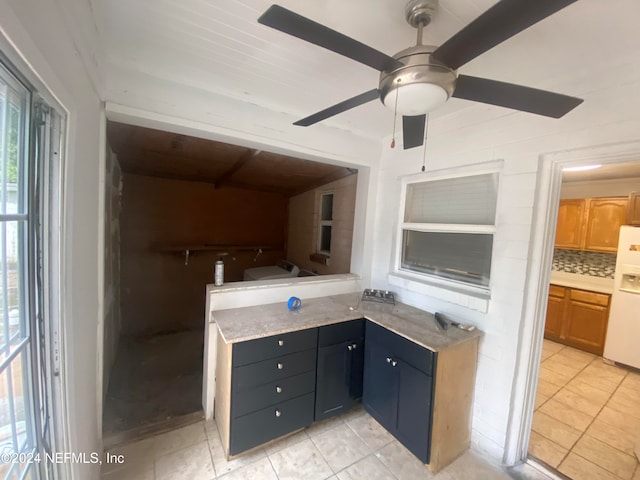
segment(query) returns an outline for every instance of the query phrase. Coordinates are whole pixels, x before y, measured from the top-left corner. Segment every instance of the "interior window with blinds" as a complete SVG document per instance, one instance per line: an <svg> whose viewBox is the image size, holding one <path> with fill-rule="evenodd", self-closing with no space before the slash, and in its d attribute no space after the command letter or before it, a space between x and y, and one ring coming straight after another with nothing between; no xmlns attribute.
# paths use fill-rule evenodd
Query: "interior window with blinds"
<svg viewBox="0 0 640 480"><path fill-rule="evenodd" d="M401 226L401 248L400 269L418 274L437 277L479 287L489 288L498 185L498 173L484 174L415 183L411 183L406 186L404 221Z"/></svg>

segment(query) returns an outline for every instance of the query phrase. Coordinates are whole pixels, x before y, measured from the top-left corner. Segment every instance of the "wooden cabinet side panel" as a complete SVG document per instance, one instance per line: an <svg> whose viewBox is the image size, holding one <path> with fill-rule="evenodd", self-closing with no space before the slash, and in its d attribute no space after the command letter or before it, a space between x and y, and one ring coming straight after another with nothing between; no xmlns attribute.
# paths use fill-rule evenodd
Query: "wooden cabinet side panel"
<svg viewBox="0 0 640 480"><path fill-rule="evenodd" d="M216 387L214 409L214 416L220 433L225 455L229 456L231 401L232 345L226 344L219 332L218 337L217 355L216 372Z"/></svg>
<svg viewBox="0 0 640 480"><path fill-rule="evenodd" d="M438 352L435 386L430 462L428 466L434 474L453 461L468 449L470 443L471 433L472 405L474 392L479 339L477 338Z"/></svg>
<svg viewBox="0 0 640 480"><path fill-rule="evenodd" d="M561 338L564 313L564 309L565 301L563 297L550 296L548 298L548 302L546 315L544 337L554 340Z"/></svg>

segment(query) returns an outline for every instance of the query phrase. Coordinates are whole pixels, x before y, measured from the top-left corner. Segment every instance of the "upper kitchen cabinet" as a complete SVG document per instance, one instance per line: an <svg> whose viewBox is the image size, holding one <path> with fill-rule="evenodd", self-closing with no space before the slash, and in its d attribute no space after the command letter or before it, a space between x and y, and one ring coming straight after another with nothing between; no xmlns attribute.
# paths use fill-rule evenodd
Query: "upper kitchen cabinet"
<svg viewBox="0 0 640 480"><path fill-rule="evenodd" d="M567 199L565 200L560 200L556 232L555 245L558 248L575 249L581 249L584 236L584 232L586 207L586 199Z"/></svg>
<svg viewBox="0 0 640 480"><path fill-rule="evenodd" d="M625 198L596 198L594 199L588 199L588 217L586 229L585 244L584 249L587 250L617 253L619 232L621 225L625 224L627 204L628 200Z"/></svg>
<svg viewBox="0 0 640 480"><path fill-rule="evenodd" d="M636 191L629 194L628 202L627 219L626 224L629 225L640 226L640 191Z"/></svg>
<svg viewBox="0 0 640 480"><path fill-rule="evenodd" d="M615 253L617 249L620 226L625 223L628 200L623 197L613 197L609 198L565 199L560 201L555 246L559 248L584 250Z"/></svg>

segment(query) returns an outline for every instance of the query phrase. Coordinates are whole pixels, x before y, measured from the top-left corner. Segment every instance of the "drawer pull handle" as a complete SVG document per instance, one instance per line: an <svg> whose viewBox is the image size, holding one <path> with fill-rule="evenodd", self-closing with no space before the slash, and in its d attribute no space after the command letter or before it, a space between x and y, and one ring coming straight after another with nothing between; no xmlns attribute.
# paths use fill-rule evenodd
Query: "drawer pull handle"
<svg viewBox="0 0 640 480"><path fill-rule="evenodd" d="M282 414L281 410L277 409L275 411L275 415L276 417L280 417Z"/></svg>
<svg viewBox="0 0 640 480"><path fill-rule="evenodd" d="M277 368L278 370L282 370L284 367L283 363L279 362L277 364Z"/></svg>
<svg viewBox="0 0 640 480"><path fill-rule="evenodd" d="M357 348L357 344L355 343L348 345L348 347L347 347L349 351L355 350Z"/></svg>
<svg viewBox="0 0 640 480"><path fill-rule="evenodd" d="M276 393L282 393L282 387L280 386L276 386L275 391L276 389Z"/></svg>
<svg viewBox="0 0 640 480"><path fill-rule="evenodd" d="M387 363L391 363L392 362L392 358L391 357L387 357L386 360Z"/></svg>
<svg viewBox="0 0 640 480"><path fill-rule="evenodd" d="M278 340L278 345L279 347L283 347L284 345L284 340Z"/></svg>
<svg viewBox="0 0 640 480"><path fill-rule="evenodd" d="M390 364L391 364L392 367L396 367L398 362L390 357L386 357L386 362Z"/></svg>

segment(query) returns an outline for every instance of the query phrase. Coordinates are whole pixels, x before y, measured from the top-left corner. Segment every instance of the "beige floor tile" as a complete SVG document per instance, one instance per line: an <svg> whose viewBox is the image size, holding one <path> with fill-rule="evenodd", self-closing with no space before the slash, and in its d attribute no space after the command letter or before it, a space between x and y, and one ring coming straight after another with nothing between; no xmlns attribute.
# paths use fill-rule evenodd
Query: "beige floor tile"
<svg viewBox="0 0 640 480"><path fill-rule="evenodd" d="M279 480L268 458L265 457L253 463L246 465L218 478L226 480Z"/></svg>
<svg viewBox="0 0 640 480"><path fill-rule="evenodd" d="M640 374L633 372L628 372L627 376L623 379L622 385L635 391L640 393Z"/></svg>
<svg viewBox="0 0 640 480"><path fill-rule="evenodd" d="M578 411L573 408L566 405L551 398L538 410L578 430L583 431L587 428L592 421L594 417L582 412Z"/></svg>
<svg viewBox="0 0 640 480"><path fill-rule="evenodd" d="M360 460L370 454L371 450L366 445L347 424L343 424L333 429L313 437L312 440L315 445L334 472L338 472L350 465Z"/></svg>
<svg viewBox="0 0 640 480"><path fill-rule="evenodd" d="M541 381L545 381L557 386L562 387L568 383L573 377L573 375L569 375L557 372L551 369L545 365L546 361L545 363L541 364L539 378Z"/></svg>
<svg viewBox="0 0 640 480"><path fill-rule="evenodd" d="M116 447L108 450L109 455L115 455L122 456L124 463L119 463L115 462L107 463L103 461L102 470L102 474L122 469L130 466L135 465L144 469L149 469L153 470L154 460L155 437L154 437Z"/></svg>
<svg viewBox="0 0 640 480"><path fill-rule="evenodd" d="M622 381L627 374L627 370L617 366L604 363L601 357L597 357L584 369L584 373L596 376L618 384Z"/></svg>
<svg viewBox="0 0 640 480"><path fill-rule="evenodd" d="M376 451L393 441L394 437L372 417L368 415L362 415L348 421L347 424L358 436L372 451Z"/></svg>
<svg viewBox="0 0 640 480"><path fill-rule="evenodd" d="M550 397L545 396L539 393L536 396L534 406L534 410L536 410L546 402Z"/></svg>
<svg viewBox="0 0 640 480"><path fill-rule="evenodd" d="M628 387L621 385L614 393L606 405L620 412L639 418L640 418L640 393L633 390Z"/></svg>
<svg viewBox="0 0 640 480"><path fill-rule="evenodd" d="M605 401L599 401L583 396L563 387L553 398L555 400L568 406L576 410L584 413L592 417L596 416L605 404Z"/></svg>
<svg viewBox="0 0 640 480"><path fill-rule="evenodd" d="M308 436L311 437L318 435L344 424L343 416L337 416L329 419L314 423L305 430Z"/></svg>
<svg viewBox="0 0 640 480"><path fill-rule="evenodd" d="M267 445L265 445L264 449L267 455L271 454L300 442L309 438L305 431L303 430L276 441Z"/></svg>
<svg viewBox="0 0 640 480"><path fill-rule="evenodd" d="M183 449L171 452L156 458L155 467L156 480L210 480L215 477L215 472L207 440L198 444L189 446Z"/></svg>
<svg viewBox="0 0 640 480"><path fill-rule="evenodd" d="M396 440L376 452L376 456L398 479L425 479L430 478L430 473L425 465L424 465L402 445Z"/></svg>
<svg viewBox="0 0 640 480"><path fill-rule="evenodd" d="M582 434L580 430L575 429L542 412L539 411L534 414L532 430L557 444L567 449L571 449Z"/></svg>
<svg viewBox="0 0 640 480"><path fill-rule="evenodd" d="M602 403L603 405L609 399L615 389L611 389L611 391L602 390L584 381L577 377L569 382L564 388L573 392Z"/></svg>
<svg viewBox="0 0 640 480"><path fill-rule="evenodd" d="M572 358L578 360L582 360L586 362L585 365L589 363L597 357L596 355L572 347L564 346L566 347L557 353L561 356Z"/></svg>
<svg viewBox="0 0 640 480"><path fill-rule="evenodd" d="M203 442L207 439L204 427L204 422L198 422L198 423L184 427L159 435L155 437L155 454L156 458L164 455L170 452L183 449L190 446Z"/></svg>
<svg viewBox="0 0 640 480"><path fill-rule="evenodd" d="M620 480L619 478L602 468L592 463L580 456L573 453L570 453L558 468L560 472L575 480Z"/></svg>
<svg viewBox="0 0 640 480"><path fill-rule="evenodd" d="M455 480L510 480L510 477L502 470L489 464L478 455L469 450L456 460L450 465L443 470L450 474Z"/></svg>
<svg viewBox="0 0 640 480"><path fill-rule="evenodd" d="M567 454L569 449L562 447L532 430L529 441L528 453L532 456L541 461L554 468L557 468L560 463Z"/></svg>
<svg viewBox="0 0 640 480"><path fill-rule="evenodd" d="M630 455L633 455L638 436L634 434L618 428L603 421L601 418L597 417L585 433L613 447Z"/></svg>
<svg viewBox="0 0 640 480"><path fill-rule="evenodd" d="M338 480L360 480L364 479L371 480L396 480L396 477L384 466L380 460L373 455L369 455L346 468L337 474Z"/></svg>
<svg viewBox="0 0 640 480"><path fill-rule="evenodd" d="M581 456L610 472L626 480L630 480L635 470L637 462L635 458L622 452L595 438L585 434L577 443L572 452Z"/></svg>
<svg viewBox="0 0 640 480"><path fill-rule="evenodd" d="M279 451L269 456L269 458L280 480L323 480L333 474L331 468L323 458L320 452L311 440L305 440L297 444Z"/></svg>
<svg viewBox="0 0 640 480"><path fill-rule="evenodd" d="M545 353L554 354L566 348L564 345L545 339L544 338L543 345L543 349L542 347L543 353Z"/></svg>
<svg viewBox="0 0 640 480"><path fill-rule="evenodd" d="M134 463L127 465L123 468L103 474L100 480L154 480L154 466L140 465Z"/></svg>
<svg viewBox="0 0 640 480"><path fill-rule="evenodd" d="M640 467L639 465L636 469L635 473L632 479L633 480L640 480Z"/></svg>
<svg viewBox="0 0 640 480"><path fill-rule="evenodd" d="M632 416L622 413L607 406L606 405L598 416L598 418L605 422L631 434L640 436L640 420Z"/></svg>
<svg viewBox="0 0 640 480"><path fill-rule="evenodd" d="M620 382L611 379L606 376L606 374L602 375L595 375L590 371L582 370L574 379L585 383L593 387L608 393L611 394L618 388Z"/></svg>
<svg viewBox="0 0 640 480"><path fill-rule="evenodd" d="M568 364L570 361L566 358L561 357L557 354L545 361L542 366L556 373L569 378L573 378L577 374L584 368L584 366L578 367L573 366Z"/></svg>
<svg viewBox="0 0 640 480"><path fill-rule="evenodd" d="M537 392L547 397L552 397L559 390L562 386L554 384L542 378L538 379Z"/></svg>
<svg viewBox="0 0 640 480"><path fill-rule="evenodd" d="M228 473L253 463L265 457L266 455L265 450L261 448L240 455L230 460L227 460L220 437L217 432L209 431L207 437L208 435L209 448L216 473L220 476Z"/></svg>

